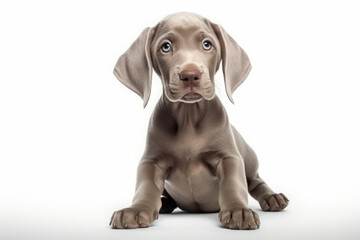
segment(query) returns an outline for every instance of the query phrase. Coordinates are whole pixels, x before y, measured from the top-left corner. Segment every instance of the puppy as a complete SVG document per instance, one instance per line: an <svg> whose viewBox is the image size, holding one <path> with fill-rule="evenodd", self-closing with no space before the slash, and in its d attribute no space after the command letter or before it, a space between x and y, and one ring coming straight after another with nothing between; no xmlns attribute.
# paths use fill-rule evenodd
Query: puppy
<svg viewBox="0 0 360 240"><path fill-rule="evenodd" d="M190 13L176 13L165 18L152 28L146 28L139 37L119 59L115 67L114 74L122 83L141 97L145 107L150 97L152 73L153 68L160 77L163 87L163 94L156 106L149 123L146 147L138 168L136 190L131 207L114 212L109 226L120 229L148 227L162 213L171 213L176 207L189 212L219 212L219 220L224 228L237 229L257 229L260 225L259 215L248 208L248 193L257 200L264 211L279 211L285 208L289 201L283 193L275 194L260 177L258 173L258 161L254 152L230 123L223 105L215 94L214 76L222 61L226 92L229 99L233 102L232 93L248 76L251 66L247 54L223 28L198 15Z"/></svg>

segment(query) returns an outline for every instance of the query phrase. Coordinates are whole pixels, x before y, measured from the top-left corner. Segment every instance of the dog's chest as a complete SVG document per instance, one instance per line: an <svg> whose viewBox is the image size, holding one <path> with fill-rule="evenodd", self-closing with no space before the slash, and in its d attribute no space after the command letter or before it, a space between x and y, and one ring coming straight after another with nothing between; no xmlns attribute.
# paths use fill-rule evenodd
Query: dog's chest
<svg viewBox="0 0 360 240"><path fill-rule="evenodd" d="M183 132L174 137L174 142L173 149L176 150L176 155L187 160L188 160L193 157L194 157L204 150L204 149L206 145L206 140L202 133L200 134L194 130L190 130Z"/></svg>
<svg viewBox="0 0 360 240"><path fill-rule="evenodd" d="M205 169L207 173L209 168L213 168L219 158L218 152L215 146L211 142L211 138L204 133L191 129L186 130L188 131L183 131L175 136L174 138L168 141L168 147L167 151L170 151L170 155L174 157L174 167L182 170L188 175L194 173L196 176L198 169Z"/></svg>
<svg viewBox="0 0 360 240"><path fill-rule="evenodd" d="M196 211L205 210L212 211L217 209L218 179L215 172L216 164L220 160L216 153L209 148L209 140L202 133L189 131L178 135L175 140L171 143L174 147L172 149L172 154L175 160L167 179L165 187L169 193L176 201L180 207L189 211Z"/></svg>
<svg viewBox="0 0 360 240"><path fill-rule="evenodd" d="M177 203L179 207L187 211L218 211L218 188L219 178L215 175L214 167L210 164L213 157L208 154L204 153L203 156L208 155L211 159L207 159L201 155L203 154L193 155L189 154L180 159L177 160L174 166L171 170L165 182L165 188Z"/></svg>

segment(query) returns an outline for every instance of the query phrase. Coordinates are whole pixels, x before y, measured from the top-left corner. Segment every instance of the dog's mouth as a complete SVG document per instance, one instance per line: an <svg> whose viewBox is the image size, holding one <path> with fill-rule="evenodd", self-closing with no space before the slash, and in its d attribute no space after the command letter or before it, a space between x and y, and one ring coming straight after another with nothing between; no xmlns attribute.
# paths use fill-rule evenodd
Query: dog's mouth
<svg viewBox="0 0 360 240"><path fill-rule="evenodd" d="M200 101L203 97L199 94L194 92L190 92L186 94L180 99L187 101L185 102L195 102Z"/></svg>

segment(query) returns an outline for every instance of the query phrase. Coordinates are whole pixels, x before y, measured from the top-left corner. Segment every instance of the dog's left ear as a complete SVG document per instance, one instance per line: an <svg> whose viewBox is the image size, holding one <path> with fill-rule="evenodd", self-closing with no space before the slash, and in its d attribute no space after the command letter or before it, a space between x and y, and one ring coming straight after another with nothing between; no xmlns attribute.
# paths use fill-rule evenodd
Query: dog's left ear
<svg viewBox="0 0 360 240"><path fill-rule="evenodd" d="M226 92L228 97L233 104L234 102L232 95L237 88L247 77L251 69L251 64L247 55L245 52L227 32L219 25L215 24L211 24L214 31L217 36L221 46L221 50L222 66L224 77Z"/></svg>
<svg viewBox="0 0 360 240"><path fill-rule="evenodd" d="M145 28L138 38L130 47L125 53L120 56L118 60L114 69L114 73L118 80L141 97L143 100L143 106L145 107L150 97L152 80L152 68L151 53L150 48L152 39L154 35L154 30L151 28Z"/></svg>

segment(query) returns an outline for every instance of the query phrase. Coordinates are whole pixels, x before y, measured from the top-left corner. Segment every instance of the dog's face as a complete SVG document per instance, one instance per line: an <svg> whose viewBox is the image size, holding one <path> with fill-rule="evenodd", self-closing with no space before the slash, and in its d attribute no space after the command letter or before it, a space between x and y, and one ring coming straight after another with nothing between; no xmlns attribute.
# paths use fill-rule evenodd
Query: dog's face
<svg viewBox="0 0 360 240"><path fill-rule="evenodd" d="M222 27L196 14L190 13L178 13L166 17L153 28L147 28L141 33L139 37L124 54L120 56L114 70L114 74L121 82L140 96L143 99L145 107L149 99L151 90L152 69L154 68L156 72L160 77L162 81L165 96L172 102L177 102L194 103L203 100L211 100L215 95L214 76L219 67L221 60L223 70L226 92L231 102L233 102L232 94L235 90L246 78L251 68L250 62L246 54L236 42L225 31Z"/></svg>
<svg viewBox="0 0 360 240"><path fill-rule="evenodd" d="M195 15L173 15L165 19L157 25L155 34L151 46L151 52L153 65L155 70L162 80L165 95L170 101L175 102L179 101L189 103L194 103L203 99L208 100L212 99L215 95L214 76L219 66L221 59L221 51L219 41L209 22Z"/></svg>

